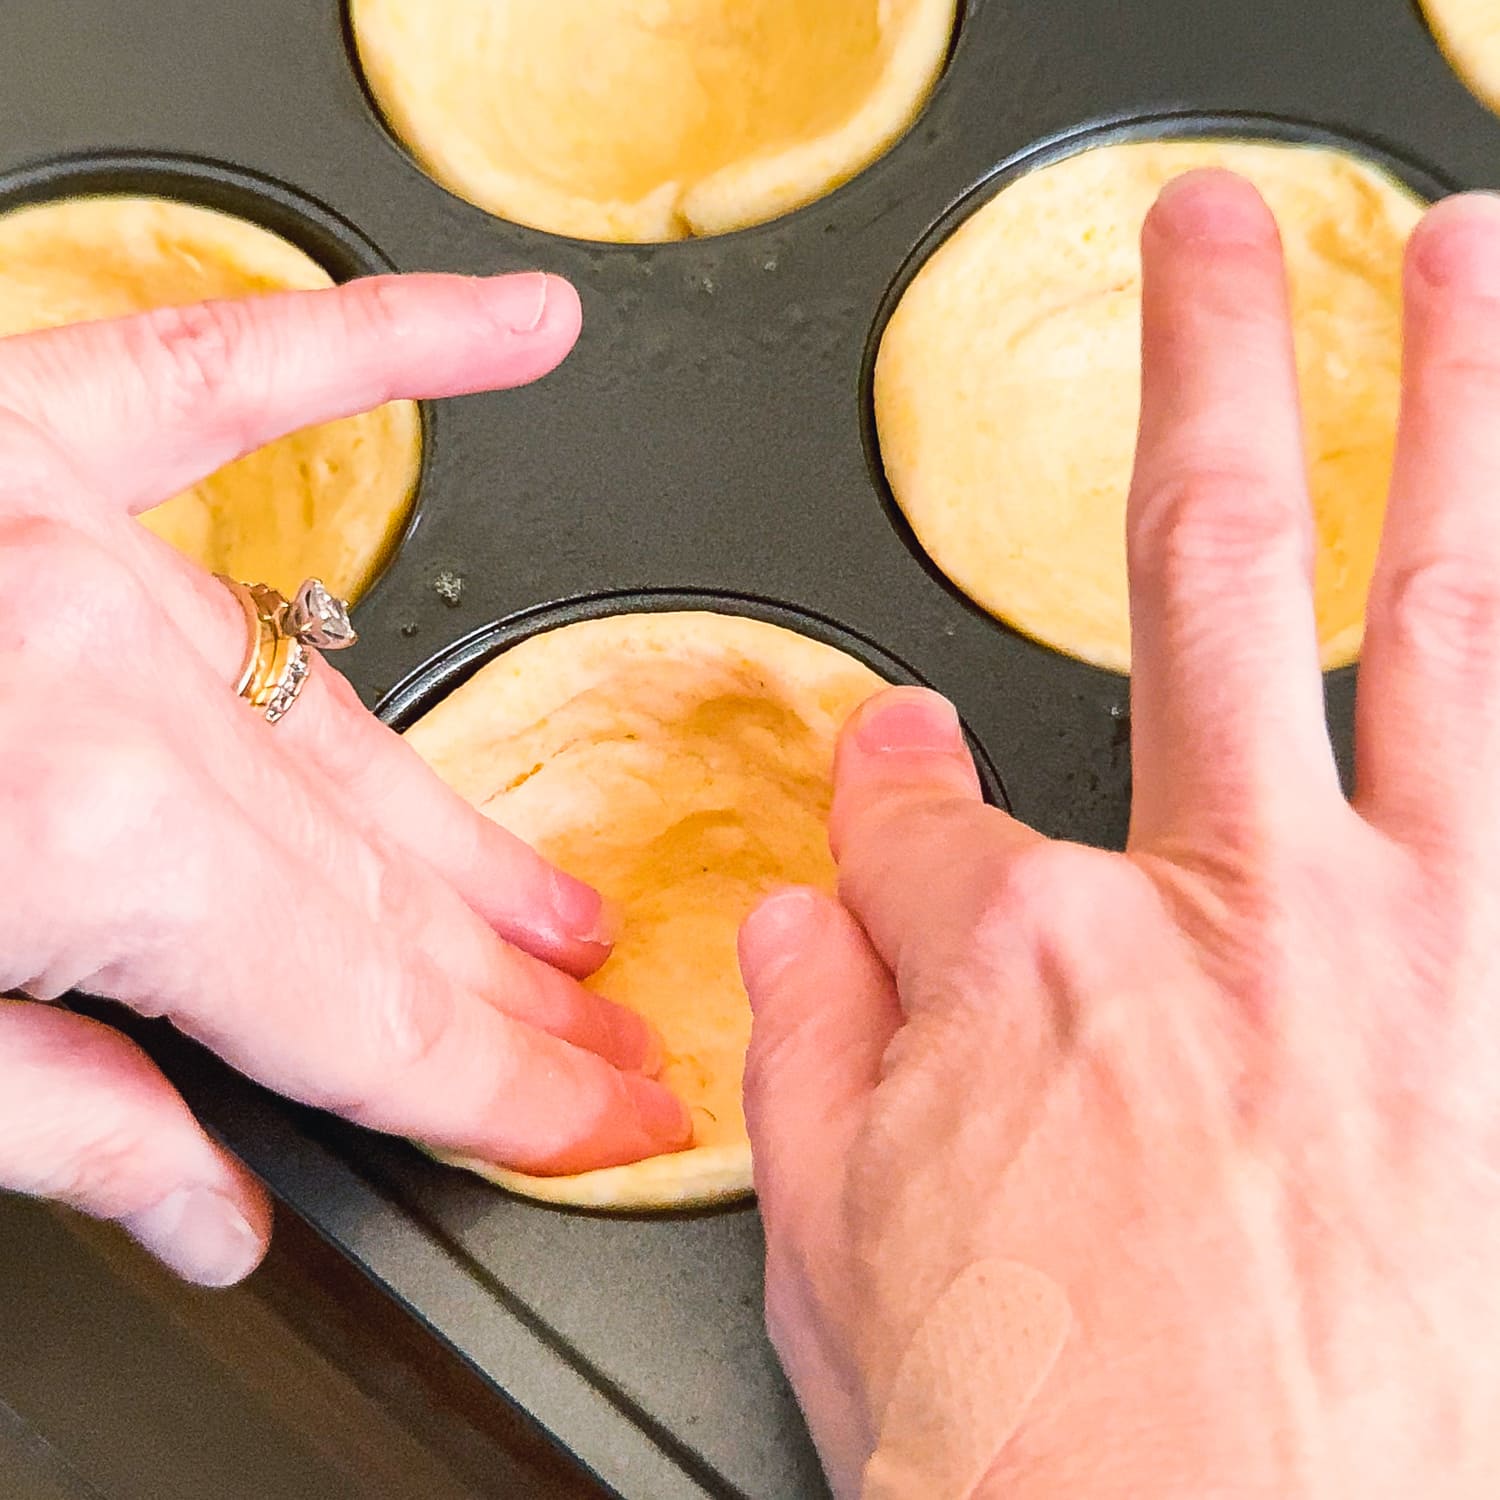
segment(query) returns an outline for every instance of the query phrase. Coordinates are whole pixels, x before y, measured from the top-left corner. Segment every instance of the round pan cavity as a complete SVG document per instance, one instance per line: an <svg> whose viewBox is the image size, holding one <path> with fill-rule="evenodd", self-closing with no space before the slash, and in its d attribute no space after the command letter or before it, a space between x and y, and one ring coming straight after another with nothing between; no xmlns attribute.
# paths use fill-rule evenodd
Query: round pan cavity
<svg viewBox="0 0 1500 1500"><path fill-rule="evenodd" d="M384 257L359 231L323 206L273 181L206 160L121 154L57 159L0 178L0 233L9 251L0 279L4 294L0 331L12 332L278 288L304 291L387 269ZM413 526L424 453L421 412L408 402L287 436L210 476L146 515L143 523L213 570L267 582L289 593L310 573L325 577L333 591L359 599L382 573Z"/></svg>
<svg viewBox="0 0 1500 1500"><path fill-rule="evenodd" d="M969 608L1102 668L1124 671L1127 661L1121 515L1135 420L1120 397L1138 345L1127 315L1139 288L1133 238L1120 242L1121 217L1149 206L1133 200L1159 175L1217 162L1260 175L1270 200L1297 214L1283 225L1299 294L1305 282L1326 341L1306 349L1310 421L1322 411L1329 468L1314 467L1314 492L1328 506L1325 659L1336 669L1357 653L1362 613L1361 578L1369 571L1384 492L1381 455L1394 439L1399 353L1400 240L1419 218L1421 201L1443 193L1436 175L1370 143L1271 116L1176 116L1113 123L1046 143L998 169L934 225L888 289L865 349L862 415L867 464L887 517L926 571ZM1316 218L1303 243L1301 217L1325 213L1319 182L1342 208L1369 215L1372 242L1392 249L1356 272L1320 244L1326 231ZM999 201L1039 215L1027 239L1056 246L1023 274L1030 245L1008 260L993 242ZM1059 427L1041 453L1026 449L1031 423L1071 412L1080 425L1074 435ZM1033 365L1011 400L993 407L964 381L993 379L999 392ZM1000 302L989 281L1014 267L1024 279ZM952 503L969 492L999 496L985 510ZM1379 384L1379 401L1345 386L1356 376ZM1106 233L1096 249L1089 214L1096 199ZM1359 348L1339 362L1344 317ZM1030 392L1051 390L1059 392L1028 418ZM976 241L968 224L984 210L989 241ZM932 381L953 386L936 402L921 394ZM1106 356L1105 335L1116 360L1098 369L1079 360ZM940 251L946 257L937 281L922 274ZM930 371L929 333L945 350ZM1063 182L1086 194L1070 211ZM906 305L919 278L923 313ZM1323 353L1345 373L1323 378ZM973 284L974 309L964 314L964 288ZM882 410L891 451L882 455ZM1378 326L1385 341L1365 348ZM974 432L972 463L963 438ZM1041 279L1027 292L1024 274ZM1377 417L1389 408L1389 432Z"/></svg>
<svg viewBox="0 0 1500 1500"><path fill-rule="evenodd" d="M1493 112L1500 113L1500 13L1491 0L1411 0L1417 6L1435 42L1458 77L1477 99Z"/></svg>
<svg viewBox="0 0 1500 1500"><path fill-rule="evenodd" d="M864 171L909 130L942 75L957 33L963 0L827 0L813 8L792 0L745 0L717 7L663 0L653 7L625 7L582 0L565 7L535 7L526 0L344 0L345 39L368 100L396 143L442 186L494 215L560 236L602 242L649 243L726 233L772 220L815 201Z"/></svg>
<svg viewBox="0 0 1500 1500"><path fill-rule="evenodd" d="M827 808L835 739L854 710L886 682L913 675L887 654L828 622L743 600L659 594L644 600L617 597L533 614L512 627L483 633L400 693L388 712L407 727L408 742L455 790L542 853L616 902L628 918L618 945L597 978L603 993L654 1020L665 1042L663 1079L693 1112L695 1139L686 1151L577 1175L534 1176L445 1152L440 1156L526 1198L579 1209L631 1212L707 1207L744 1197L752 1191L751 1158L739 1092L751 1017L734 956L738 924L765 893L787 883L833 890L837 873L827 845Z"/></svg>

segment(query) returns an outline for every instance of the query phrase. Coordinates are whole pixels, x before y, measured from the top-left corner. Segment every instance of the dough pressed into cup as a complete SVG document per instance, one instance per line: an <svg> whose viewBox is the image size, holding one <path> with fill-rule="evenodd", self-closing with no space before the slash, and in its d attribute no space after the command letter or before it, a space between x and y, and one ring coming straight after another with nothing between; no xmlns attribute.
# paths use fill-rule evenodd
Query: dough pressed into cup
<svg viewBox="0 0 1500 1500"><path fill-rule="evenodd" d="M297 433L243 458L141 517L146 526L205 567L250 581L266 582L290 595L307 576L319 576L335 594L354 599L371 583L403 527L413 498L420 461L420 424L416 406L404 402ZM103 195L54 200L0 214L0 336L224 298L331 286L330 274L301 250L253 222L193 204L158 197Z"/></svg>
<svg viewBox="0 0 1500 1500"><path fill-rule="evenodd" d="M1239 172L1258 187L1278 219L1287 253L1311 492L1317 526L1316 597L1322 659L1328 669L1350 662L1358 653L1391 465L1399 397L1401 276L1404 247L1425 206L1413 193L1373 166L1337 149L1266 142L1173 140L1104 145L1026 173L974 214L929 258L900 299L881 340L873 382L879 449L894 498L921 546L955 585L1003 622L1056 649L1108 669L1129 671L1129 630L1124 522L1140 399L1140 230L1161 187L1191 168L1218 167Z"/></svg>
<svg viewBox="0 0 1500 1500"><path fill-rule="evenodd" d="M736 960L737 927L763 893L786 882L834 889L835 871L826 841L833 751L838 732L851 711L885 684L872 670L833 647L763 621L709 612L616 615L569 625L525 640L489 663L406 732L412 746L469 801L571 873L596 885L624 911L625 926L613 955L589 985L648 1016L664 1035L667 1056L662 1078L690 1108L696 1129L693 1148L630 1165L567 1177L530 1177L464 1158L455 1161L518 1193L561 1204L618 1210L683 1207L742 1196L751 1190L750 1152L739 1091L751 1019Z"/></svg>
<svg viewBox="0 0 1500 1500"><path fill-rule="evenodd" d="M1500 6L1493 0L1420 0L1432 32L1454 69L1476 96L1492 110L1500 113Z"/></svg>
<svg viewBox="0 0 1500 1500"><path fill-rule="evenodd" d="M554 233L599 241L646 242L725 232L779 216L832 190L883 153L910 125L941 73L956 24L956 0L549 0L349 0L352 31L369 90L392 129L435 180L494 215Z"/></svg>

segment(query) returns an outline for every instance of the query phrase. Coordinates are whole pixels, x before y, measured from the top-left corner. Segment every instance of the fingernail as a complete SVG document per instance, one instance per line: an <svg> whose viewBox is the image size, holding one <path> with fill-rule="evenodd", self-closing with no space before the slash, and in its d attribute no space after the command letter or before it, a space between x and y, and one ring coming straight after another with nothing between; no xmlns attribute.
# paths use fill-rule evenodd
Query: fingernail
<svg viewBox="0 0 1500 1500"><path fill-rule="evenodd" d="M1412 254L1415 271L1432 287L1487 297L1500 296L1500 194L1473 192L1450 197L1432 208L1415 236Z"/></svg>
<svg viewBox="0 0 1500 1500"><path fill-rule="evenodd" d="M561 871L553 870L551 874L551 905L560 925L568 935L580 942L609 946L617 939L621 925L621 913L593 887Z"/></svg>
<svg viewBox="0 0 1500 1500"><path fill-rule="evenodd" d="M921 688L900 688L884 693L863 711L854 737L861 750L874 753L952 753L964 749L963 732L956 708L939 694Z"/></svg>
<svg viewBox="0 0 1500 1500"><path fill-rule="evenodd" d="M226 1287L243 1279L261 1261L263 1243L232 1201L216 1190L200 1187L179 1188L156 1204L121 1221L128 1234L181 1277L205 1287Z"/></svg>
<svg viewBox="0 0 1500 1500"><path fill-rule="evenodd" d="M611 1014L611 1031L617 1065L653 1078L659 1075L665 1060L665 1043L659 1031L648 1020L620 1005Z"/></svg>
<svg viewBox="0 0 1500 1500"><path fill-rule="evenodd" d="M790 888L771 895L752 911L742 926L739 938L739 956L742 975L753 1012L768 991L805 950L819 913L819 902L814 893L804 888Z"/></svg>
<svg viewBox="0 0 1500 1500"><path fill-rule="evenodd" d="M1207 168L1188 172L1168 183L1157 198L1156 213L1165 219L1173 236L1181 240L1200 241L1226 246L1263 244L1271 230L1269 210L1251 184L1223 169Z"/></svg>
<svg viewBox="0 0 1500 1500"><path fill-rule="evenodd" d="M507 324L511 332L520 335L532 334L540 327L545 317L550 293L549 286L552 279L546 273L536 272L509 278L507 286L509 312L507 316Z"/></svg>
<svg viewBox="0 0 1500 1500"><path fill-rule="evenodd" d="M690 1116L684 1105L664 1087L643 1077L627 1073L623 1079L632 1099L640 1122L646 1134L664 1150L680 1149L691 1142L693 1130Z"/></svg>

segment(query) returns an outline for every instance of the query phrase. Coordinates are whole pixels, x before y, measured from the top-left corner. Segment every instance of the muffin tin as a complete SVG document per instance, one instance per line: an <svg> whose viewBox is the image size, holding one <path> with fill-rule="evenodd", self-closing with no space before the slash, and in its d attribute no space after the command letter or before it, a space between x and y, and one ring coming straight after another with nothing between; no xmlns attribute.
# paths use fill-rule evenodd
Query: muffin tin
<svg viewBox="0 0 1500 1500"><path fill-rule="evenodd" d="M388 135L363 92L336 0L262 0L244 7L175 0L3 0L0 13L0 207L72 191L157 191L228 209L280 231L342 276L391 268L487 272L543 266L572 278L584 297L585 335L571 360L539 386L429 408L419 504L402 546L357 612L363 643L340 661L366 699L403 723L493 649L531 628L613 608L725 606L793 624L952 695L1023 817L1052 834L1117 846L1126 834L1129 788L1127 683L1009 634L937 579L894 519L872 440L868 376L884 313L938 236L1025 166L1096 139L1165 131L1261 132L1342 143L1374 155L1424 192L1500 185L1500 125L1449 70L1410 0L969 0L944 80L907 138L851 184L785 219L721 238L652 247L566 241L496 220L432 184ZM630 1498L796 1500L825 1494L813 1452L760 1327L760 1232L753 1208L645 1220L590 1217L525 1204L387 1142L270 1098L169 1033L140 1029L198 1108L289 1205L340 1244L609 1487ZM1353 674L1331 676L1327 696L1342 766L1350 765Z"/></svg>

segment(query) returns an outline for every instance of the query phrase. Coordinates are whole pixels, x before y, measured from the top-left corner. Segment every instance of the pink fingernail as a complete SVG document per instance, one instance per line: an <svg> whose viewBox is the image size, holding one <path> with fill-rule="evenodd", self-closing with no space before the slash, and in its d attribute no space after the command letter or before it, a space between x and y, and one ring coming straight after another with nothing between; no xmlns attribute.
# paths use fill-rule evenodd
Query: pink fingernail
<svg viewBox="0 0 1500 1500"><path fill-rule="evenodd" d="M512 332L519 335L531 334L540 327L545 317L549 298L549 285L552 279L544 273L532 273L515 279L512 285L512 293L518 306L528 306L530 310L512 318L509 325Z"/></svg>
<svg viewBox="0 0 1500 1500"><path fill-rule="evenodd" d="M1500 297L1500 195L1476 192L1453 196L1432 208L1414 238L1412 252L1414 269L1430 286L1483 297Z"/></svg>
<svg viewBox="0 0 1500 1500"><path fill-rule="evenodd" d="M951 703L940 695L922 688L898 688L883 694L863 711L855 735L858 746L867 752L890 753L951 754L964 748L963 732L957 712Z"/></svg>
<svg viewBox="0 0 1500 1500"><path fill-rule="evenodd" d="M554 869L551 873L551 905L558 922L568 935L579 942L608 946L616 940L622 924L619 910L592 886Z"/></svg>
<svg viewBox="0 0 1500 1500"><path fill-rule="evenodd" d="M804 952L820 909L817 896L807 888L789 888L771 895L753 910L742 926L739 938L739 957L741 972L753 1011L758 1006L768 991Z"/></svg>
<svg viewBox="0 0 1500 1500"><path fill-rule="evenodd" d="M616 1065L655 1078L660 1072L666 1056L665 1043L659 1031L645 1018L623 1007L616 1007L609 1018Z"/></svg>
<svg viewBox="0 0 1500 1500"><path fill-rule="evenodd" d="M156 1204L121 1221L127 1232L168 1267L187 1280L206 1287L226 1287L240 1281L253 1270L263 1256L263 1243L233 1202L215 1189L183 1186Z"/></svg>
<svg viewBox="0 0 1500 1500"><path fill-rule="evenodd" d="M633 1101L640 1122L646 1134L664 1150L668 1151L682 1148L691 1143L693 1131L691 1118L682 1103L664 1087L643 1077L627 1073L623 1079Z"/></svg>
<svg viewBox="0 0 1500 1500"><path fill-rule="evenodd" d="M1167 219L1173 236L1180 240L1197 241L1226 246L1264 244L1274 231L1269 211L1252 185L1222 169L1207 168L1188 172L1168 183L1157 198L1157 211Z"/></svg>

